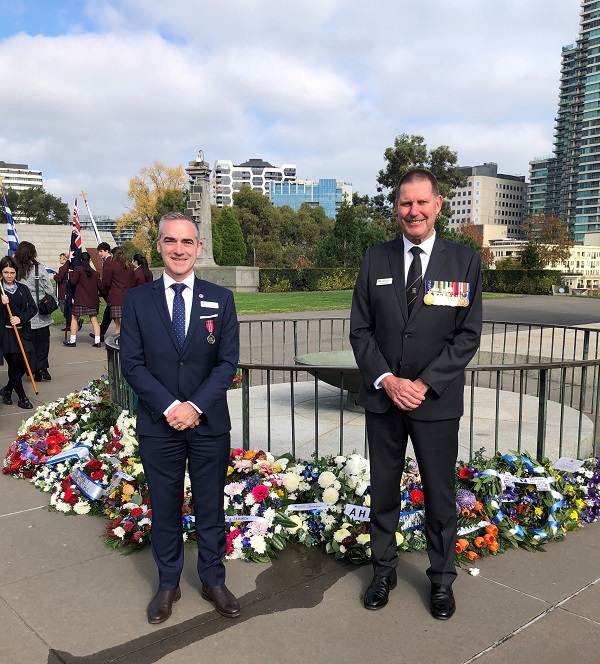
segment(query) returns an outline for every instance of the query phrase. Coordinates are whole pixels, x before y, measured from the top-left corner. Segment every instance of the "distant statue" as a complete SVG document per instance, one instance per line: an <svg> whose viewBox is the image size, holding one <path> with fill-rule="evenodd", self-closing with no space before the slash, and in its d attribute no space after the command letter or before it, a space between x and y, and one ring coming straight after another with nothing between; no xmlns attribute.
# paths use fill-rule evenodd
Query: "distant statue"
<svg viewBox="0 0 600 664"><path fill-rule="evenodd" d="M203 150L199 150L198 153L197 161L202 162L204 161L204 155Z"/></svg>

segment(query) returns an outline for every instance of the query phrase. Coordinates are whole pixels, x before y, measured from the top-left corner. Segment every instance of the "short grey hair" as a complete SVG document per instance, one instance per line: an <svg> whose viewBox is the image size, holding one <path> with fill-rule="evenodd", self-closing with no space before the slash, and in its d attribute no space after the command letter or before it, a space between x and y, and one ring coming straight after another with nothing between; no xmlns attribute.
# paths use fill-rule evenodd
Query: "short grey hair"
<svg viewBox="0 0 600 664"><path fill-rule="evenodd" d="M197 242L200 242L200 230L198 224L189 216L185 214L178 211L172 211L162 216L159 221L158 232L158 239L160 240L162 236L163 226L166 221L175 220L184 220L188 221L194 225L195 231L195 238Z"/></svg>

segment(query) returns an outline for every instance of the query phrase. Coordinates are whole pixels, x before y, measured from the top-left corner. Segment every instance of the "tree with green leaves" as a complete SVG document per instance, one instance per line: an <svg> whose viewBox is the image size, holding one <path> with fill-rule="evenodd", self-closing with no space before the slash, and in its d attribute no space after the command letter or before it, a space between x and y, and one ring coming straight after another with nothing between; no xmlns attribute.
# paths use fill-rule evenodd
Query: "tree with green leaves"
<svg viewBox="0 0 600 664"><path fill-rule="evenodd" d="M552 267L567 262L570 257L570 250L574 246L569 227L566 221L553 214L540 213L526 218L521 227L528 241L536 244L540 262L539 267L551 266Z"/></svg>
<svg viewBox="0 0 600 664"><path fill-rule="evenodd" d="M220 236L222 245L219 265L234 266L243 265L246 257L247 249L239 222L234 213L229 207L224 207L218 216L215 225Z"/></svg>
<svg viewBox="0 0 600 664"><path fill-rule="evenodd" d="M533 240L529 240L519 255L520 268L533 270L543 268L542 260L539 253L537 244Z"/></svg>
<svg viewBox="0 0 600 664"><path fill-rule="evenodd" d="M68 224L71 216L69 206L59 198L47 192L42 187L32 187L24 190L18 191L11 188L6 188L6 197L14 219L18 221L26 221L30 223L42 225L61 224ZM0 209L1 219L5 220L4 210Z"/></svg>
<svg viewBox="0 0 600 664"><path fill-rule="evenodd" d="M445 233L449 219L452 215L449 201L454 195L453 189L466 185L467 179L459 170L457 153L444 145L428 150L423 137L416 135L408 135L403 133L395 138L393 146L386 149L384 153L384 158L387 162L386 167L379 172L377 179L378 184L377 191L385 194L389 203L393 205L396 197L397 186L401 178L409 171L416 168L422 168L431 171L437 179L440 192L444 199L444 203L435 224L436 232L441 235Z"/></svg>

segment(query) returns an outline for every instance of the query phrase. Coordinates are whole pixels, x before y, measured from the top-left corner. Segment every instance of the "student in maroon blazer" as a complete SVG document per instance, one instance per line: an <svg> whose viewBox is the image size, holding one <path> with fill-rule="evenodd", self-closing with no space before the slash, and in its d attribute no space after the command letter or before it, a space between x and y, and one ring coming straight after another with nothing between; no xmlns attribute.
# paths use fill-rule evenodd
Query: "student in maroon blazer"
<svg viewBox="0 0 600 664"><path fill-rule="evenodd" d="M121 247L116 247L112 253L112 260L104 263L102 282L108 294L107 300L107 304L110 308L110 315L114 319L116 328L116 334L119 334L122 314L122 309L126 291L134 285L134 280L133 269L127 265L125 255Z"/></svg>
<svg viewBox="0 0 600 664"><path fill-rule="evenodd" d="M142 254L135 254L132 259L132 264L134 271L134 287L148 283L153 281L153 275L149 268L147 260Z"/></svg>
<svg viewBox="0 0 600 664"><path fill-rule="evenodd" d="M64 316L65 310L66 290L69 265L67 256L65 253L61 253L59 257L60 265L58 272L52 276L58 287L58 303L61 311ZM69 320L65 319L65 326L63 330L70 329L70 317Z"/></svg>
<svg viewBox="0 0 600 664"><path fill-rule="evenodd" d="M103 289L102 281L98 272L91 267L91 255L87 252L82 252L81 259L81 265L76 267L70 274L71 283L76 286L74 304L72 310L71 330L69 341L63 341L64 346L75 347L79 316L88 315L94 331L94 348L101 348L100 333L100 328L97 318L99 307L99 294Z"/></svg>

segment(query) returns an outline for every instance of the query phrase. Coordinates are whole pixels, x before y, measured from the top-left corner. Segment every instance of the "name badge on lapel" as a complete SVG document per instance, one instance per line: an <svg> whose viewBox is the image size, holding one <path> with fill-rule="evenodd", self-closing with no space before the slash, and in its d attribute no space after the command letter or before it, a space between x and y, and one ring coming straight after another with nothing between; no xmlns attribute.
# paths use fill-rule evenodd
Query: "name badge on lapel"
<svg viewBox="0 0 600 664"><path fill-rule="evenodd" d="M380 278L382 279L377 279L376 284L376 286L391 285L393 282L393 278Z"/></svg>
<svg viewBox="0 0 600 664"><path fill-rule="evenodd" d="M470 300L470 283L466 282L448 281L441 281L425 280L425 292L424 301L425 305L459 307L465 307L469 306Z"/></svg>
<svg viewBox="0 0 600 664"><path fill-rule="evenodd" d="M216 309L220 308L218 302L206 301L205 302L204 300L200 302L200 306L204 308L209 308Z"/></svg>

